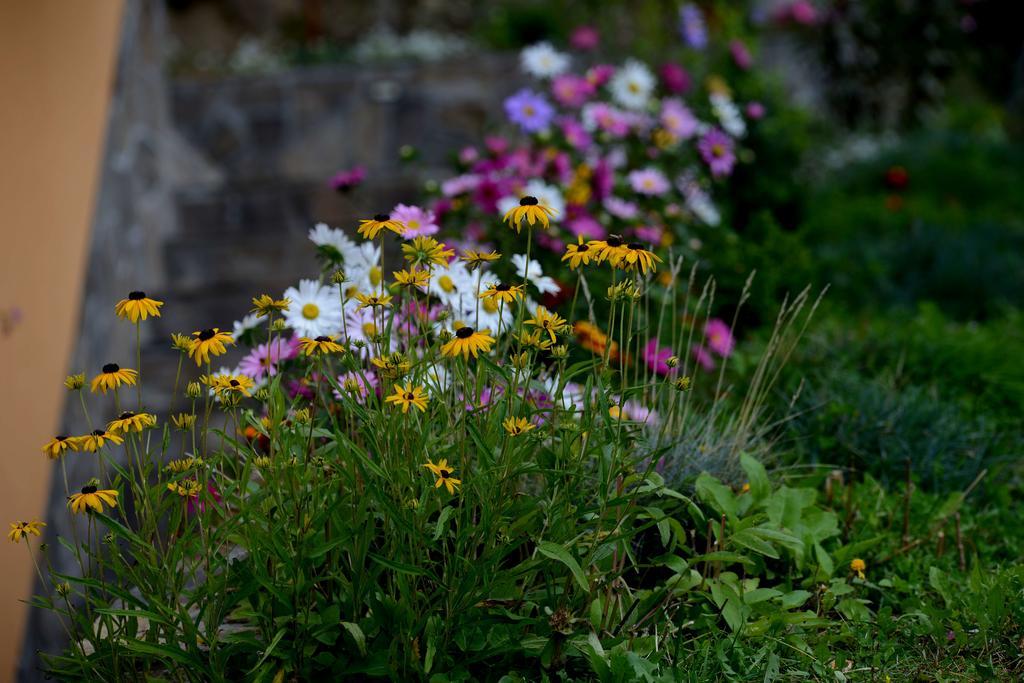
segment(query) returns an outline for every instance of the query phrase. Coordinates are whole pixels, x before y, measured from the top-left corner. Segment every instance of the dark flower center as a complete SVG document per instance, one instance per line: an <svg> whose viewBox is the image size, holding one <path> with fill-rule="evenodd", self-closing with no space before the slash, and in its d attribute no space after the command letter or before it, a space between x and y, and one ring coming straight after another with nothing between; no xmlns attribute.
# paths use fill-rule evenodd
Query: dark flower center
<svg viewBox="0 0 1024 683"><path fill-rule="evenodd" d="M632 242L627 245L630 250L642 250L644 249L644 245L640 243L636 242Z"/></svg>
<svg viewBox="0 0 1024 683"><path fill-rule="evenodd" d="M473 335L474 329L468 326L460 327L456 332L456 337L462 339L466 339Z"/></svg>
<svg viewBox="0 0 1024 683"><path fill-rule="evenodd" d="M411 401L415 399L415 395L411 392L407 392L404 396L405 400Z"/></svg>
<svg viewBox="0 0 1024 683"><path fill-rule="evenodd" d="M520 206L533 206L539 203L537 198L533 196L524 196L520 201Z"/></svg>
<svg viewBox="0 0 1024 683"><path fill-rule="evenodd" d="M315 338L316 343L317 342L328 342L332 340L327 336L319 336Z"/></svg>
<svg viewBox="0 0 1024 683"><path fill-rule="evenodd" d="M374 217L374 221L381 222L385 222L389 220L390 220L390 216L385 214L376 214Z"/></svg>
<svg viewBox="0 0 1024 683"><path fill-rule="evenodd" d="M115 373L120 370L119 365L115 363L108 363L110 364L105 364L102 368L103 373Z"/></svg>
<svg viewBox="0 0 1024 683"><path fill-rule="evenodd" d="M133 291L128 294L128 299L134 301L141 300L146 298L145 292L141 291Z"/></svg>
<svg viewBox="0 0 1024 683"><path fill-rule="evenodd" d="M69 437L66 435L59 435L54 438L59 441L63 441L67 439Z"/></svg>
<svg viewBox="0 0 1024 683"><path fill-rule="evenodd" d="M127 411L122 413L121 413L117 419L121 420L129 419L135 416L135 413L131 411Z"/></svg>
<svg viewBox="0 0 1024 683"><path fill-rule="evenodd" d="M445 479L449 477L451 473L449 470L445 469L440 469L439 472L439 476L443 479Z"/></svg>
<svg viewBox="0 0 1024 683"><path fill-rule="evenodd" d="M97 490L96 486L89 485L82 488L81 493L86 495L95 493Z"/></svg>
<svg viewBox="0 0 1024 683"><path fill-rule="evenodd" d="M206 341L213 338L216 334L215 329L206 329L201 331L198 337L199 341Z"/></svg>
<svg viewBox="0 0 1024 683"><path fill-rule="evenodd" d="M577 246L576 251L579 253L583 252L587 252L589 250L589 246L586 244L581 244Z"/></svg>
<svg viewBox="0 0 1024 683"><path fill-rule="evenodd" d="M510 291L511 285L504 283L500 283L495 286L495 290L499 292L505 292Z"/></svg>
<svg viewBox="0 0 1024 683"><path fill-rule="evenodd" d="M96 436L103 436L105 435L105 431L100 429L95 429L97 430L93 430L92 434Z"/></svg>
<svg viewBox="0 0 1024 683"><path fill-rule="evenodd" d="M623 241L621 237L617 235L610 235L606 242L608 246L615 248L619 247L623 245Z"/></svg>
<svg viewBox="0 0 1024 683"><path fill-rule="evenodd" d="M234 379L230 380L229 385L233 387L238 387L240 384L238 380Z"/></svg>

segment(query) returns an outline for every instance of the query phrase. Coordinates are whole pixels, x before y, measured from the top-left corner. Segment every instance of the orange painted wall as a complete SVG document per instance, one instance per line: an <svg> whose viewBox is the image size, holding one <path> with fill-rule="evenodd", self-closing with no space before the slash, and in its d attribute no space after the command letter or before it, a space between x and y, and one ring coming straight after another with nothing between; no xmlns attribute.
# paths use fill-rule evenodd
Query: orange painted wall
<svg viewBox="0 0 1024 683"><path fill-rule="evenodd" d="M20 307L22 320L0 338L0 523L6 532L8 522L41 516L53 467L39 449L57 430L65 393L62 382L78 325L79 306L111 87L120 33L122 0L0 0L0 206L0 314ZM26 617L24 604L31 584L32 566L23 544L11 544L4 537L0 553L0 681L12 680Z"/></svg>

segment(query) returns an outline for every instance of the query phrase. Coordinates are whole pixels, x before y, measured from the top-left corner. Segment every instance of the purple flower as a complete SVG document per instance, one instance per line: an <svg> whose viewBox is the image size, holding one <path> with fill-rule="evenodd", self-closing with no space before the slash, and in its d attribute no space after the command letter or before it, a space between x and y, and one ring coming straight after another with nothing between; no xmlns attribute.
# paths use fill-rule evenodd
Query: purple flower
<svg viewBox="0 0 1024 683"><path fill-rule="evenodd" d="M595 199L600 201L611 194L614 184L614 174L612 166L607 159L602 159L594 166L592 178L593 190Z"/></svg>
<svg viewBox="0 0 1024 683"><path fill-rule="evenodd" d="M730 53L736 65L743 70L748 70L752 65L753 59L749 50L745 44L737 39L731 41L729 45Z"/></svg>
<svg viewBox="0 0 1024 683"><path fill-rule="evenodd" d="M582 236L589 239L604 239L607 233L603 226L597 220L587 213L581 213L565 223L567 229L575 236Z"/></svg>
<svg viewBox="0 0 1024 683"><path fill-rule="evenodd" d="M653 244L660 244L664 234L663 227L656 225L641 225L634 228L634 234L641 240Z"/></svg>
<svg viewBox="0 0 1024 683"><path fill-rule="evenodd" d="M611 65L601 64L590 68L586 74L586 79L592 83L595 88L600 87L609 81L615 72L615 68Z"/></svg>
<svg viewBox="0 0 1024 683"><path fill-rule="evenodd" d="M467 166L476 162L479 158L479 152L474 146L467 146L460 150L458 157L460 163Z"/></svg>
<svg viewBox="0 0 1024 683"><path fill-rule="evenodd" d="M572 32L569 41L572 48L581 51L589 51L597 48L600 41L600 36L598 31L595 27L586 25L576 27Z"/></svg>
<svg viewBox="0 0 1024 683"><path fill-rule="evenodd" d="M623 220L630 220L634 218L638 215L638 208L636 204L613 196L609 196L604 200L603 204L608 213Z"/></svg>
<svg viewBox="0 0 1024 683"><path fill-rule="evenodd" d="M277 367L280 362L293 358L296 354L298 347L296 339L288 340L277 338L268 344L264 343L256 347L240 361L238 368L239 373L259 381L266 375L275 376L278 371Z"/></svg>
<svg viewBox="0 0 1024 683"><path fill-rule="evenodd" d="M658 196L667 192L670 188L670 184L668 180L662 172L653 168L648 168L644 169L631 171L628 175L628 179L633 190L640 194L651 196Z"/></svg>
<svg viewBox="0 0 1024 683"><path fill-rule="evenodd" d="M447 179L441 183L441 188L442 194L446 197L450 197L460 195L473 190L478 186L481 181L480 176L473 174L466 174Z"/></svg>
<svg viewBox="0 0 1024 683"><path fill-rule="evenodd" d="M570 117L565 117L560 120L559 124L568 144L575 149L580 150L584 150L588 148L592 145L592 138L580 122Z"/></svg>
<svg viewBox="0 0 1024 683"><path fill-rule="evenodd" d="M694 49L704 49L708 43L708 36L704 18L700 8L692 3L686 3L679 9L680 31L683 39L688 46Z"/></svg>
<svg viewBox="0 0 1024 683"><path fill-rule="evenodd" d="M732 172L736 159L734 152L732 138L717 128L711 128L699 141L697 147L702 157L715 177L728 176Z"/></svg>
<svg viewBox="0 0 1024 683"><path fill-rule="evenodd" d="M487 136L485 139L485 145L489 153L493 155L504 155L509 150L509 143L506 138L499 136Z"/></svg>
<svg viewBox="0 0 1024 683"><path fill-rule="evenodd" d="M692 84L692 79L684 67L674 63L664 63L659 70L659 75L661 79L662 85L666 91L672 94L682 94L689 90Z"/></svg>
<svg viewBox="0 0 1024 683"><path fill-rule="evenodd" d="M711 371L715 369L716 365L715 361L712 355L704 346L695 344L691 347L691 351L697 363L707 371Z"/></svg>
<svg viewBox="0 0 1024 683"><path fill-rule="evenodd" d="M346 192L358 186L365 180L366 174L365 168L361 166L356 166L349 170L339 172L332 177L328 184L333 189L340 192Z"/></svg>
<svg viewBox="0 0 1024 683"><path fill-rule="evenodd" d="M689 108L678 99L672 98L667 98L663 102L659 119L663 128L673 135L681 139L688 139L694 135L698 127L698 121Z"/></svg>
<svg viewBox="0 0 1024 683"><path fill-rule="evenodd" d="M760 120L765 116L766 110L763 104L757 101L753 101L746 105L745 110L747 117L753 120Z"/></svg>
<svg viewBox="0 0 1024 683"><path fill-rule="evenodd" d="M406 228L403 238L432 235L439 231L435 215L432 211L411 205L398 204L391 212L391 218L404 224Z"/></svg>
<svg viewBox="0 0 1024 683"><path fill-rule="evenodd" d="M672 349L668 347L659 347L657 338L651 338L645 347L643 353L643 358L649 368L660 375L669 375L673 370L668 366L667 361L673 354Z"/></svg>
<svg viewBox="0 0 1024 683"><path fill-rule="evenodd" d="M510 121L518 125L524 132L535 133L547 129L555 113L553 108L544 96L528 89L522 89L505 100L504 105L505 112Z"/></svg>
<svg viewBox="0 0 1024 683"><path fill-rule="evenodd" d="M594 94L595 88L591 82L580 76L567 74L556 77L552 82L552 94L559 103L567 107L578 107L585 103L588 98Z"/></svg>
<svg viewBox="0 0 1024 683"><path fill-rule="evenodd" d="M623 112L603 102L594 102L584 106L582 112L583 125L589 130L601 130L615 137L622 137L628 134L630 129L630 122Z"/></svg>
<svg viewBox="0 0 1024 683"><path fill-rule="evenodd" d="M731 355L735 347L735 339L728 324L722 320L716 318L708 320L705 326L704 331L706 342L708 348L724 358Z"/></svg>

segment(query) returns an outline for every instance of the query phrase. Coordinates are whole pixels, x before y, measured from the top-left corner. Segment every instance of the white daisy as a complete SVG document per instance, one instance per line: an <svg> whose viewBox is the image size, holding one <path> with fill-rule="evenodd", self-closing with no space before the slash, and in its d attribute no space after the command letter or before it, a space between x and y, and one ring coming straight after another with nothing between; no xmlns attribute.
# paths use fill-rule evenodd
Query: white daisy
<svg viewBox="0 0 1024 683"><path fill-rule="evenodd" d="M523 49L520 55L521 68L529 75L539 78L550 78L563 73L568 69L570 60L566 54L559 52L548 42L541 42Z"/></svg>
<svg viewBox="0 0 1024 683"><path fill-rule="evenodd" d="M364 358L377 353L378 347L377 343L371 340L381 332L380 327L381 320L379 314L375 314L373 308L364 308L357 311L357 306L353 304L346 310L343 332L347 334L346 342L358 341L363 342L362 348L351 347L354 352ZM391 339L392 348L395 340Z"/></svg>
<svg viewBox="0 0 1024 683"><path fill-rule="evenodd" d="M642 109L647 106L656 83L654 76L647 66L637 60L629 60L615 72L609 83L609 87L613 100L622 106L631 109Z"/></svg>
<svg viewBox="0 0 1024 683"><path fill-rule="evenodd" d="M734 138L739 138L745 136L747 129L739 109L729 97L723 94L716 93L709 96L712 109L714 114L721 124L722 128Z"/></svg>
<svg viewBox="0 0 1024 683"><path fill-rule="evenodd" d="M503 305L493 300L487 299L481 299L477 305L463 313L464 322L478 329L489 329L491 336L496 337L509 331L514 321L515 306L505 304Z"/></svg>
<svg viewBox="0 0 1024 683"><path fill-rule="evenodd" d="M285 315L285 321L298 335L314 338L318 336L336 334L341 331L343 311L337 286L323 286L314 280L300 280L298 287L289 287L283 296L291 300L291 305Z"/></svg>
<svg viewBox="0 0 1024 683"><path fill-rule="evenodd" d="M518 278L527 280L528 283L533 285L541 294L556 293L561 289L553 279L543 274L540 263L538 261L531 259L527 271L527 259L525 255L521 254L516 254L511 257L512 262L515 267Z"/></svg>
<svg viewBox="0 0 1024 683"><path fill-rule="evenodd" d="M261 324L261 319L254 313L245 316L242 320L234 322L232 335L235 340L237 340L248 331L257 329Z"/></svg>
<svg viewBox="0 0 1024 683"><path fill-rule="evenodd" d="M344 262L345 266L346 281L343 285L347 296L356 290L366 293L378 291L380 287L382 276L382 272L379 265L380 261L380 247L371 241L366 241L356 245L346 253Z"/></svg>
<svg viewBox="0 0 1024 683"><path fill-rule="evenodd" d="M677 180L677 187L685 197L687 208L704 223L712 227L719 225L721 220L721 215L708 194L704 191L691 173L686 173Z"/></svg>
<svg viewBox="0 0 1024 683"><path fill-rule="evenodd" d="M343 258L357 246L355 242L348 238L342 230L330 227L326 224L321 222L316 224L314 228L309 231L308 236L311 241L318 246L332 248Z"/></svg>
<svg viewBox="0 0 1024 683"><path fill-rule="evenodd" d="M445 267L437 267L433 270L429 283L428 291L435 296L443 303L457 312L468 310L473 306L476 296L476 286L480 275L471 273L464 262L457 260L450 263Z"/></svg>

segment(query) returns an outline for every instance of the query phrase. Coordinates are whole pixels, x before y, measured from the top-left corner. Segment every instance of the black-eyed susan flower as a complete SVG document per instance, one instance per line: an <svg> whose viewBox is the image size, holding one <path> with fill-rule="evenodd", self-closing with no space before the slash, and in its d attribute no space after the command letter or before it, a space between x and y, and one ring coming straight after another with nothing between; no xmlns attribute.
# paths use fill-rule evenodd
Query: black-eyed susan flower
<svg viewBox="0 0 1024 683"><path fill-rule="evenodd" d="M606 240L592 240L587 243L588 248L593 254L594 260L598 263L609 262L613 267L617 265L624 255L626 251L625 243L621 236L617 235L609 235Z"/></svg>
<svg viewBox="0 0 1024 683"><path fill-rule="evenodd" d="M448 490L449 494L454 495L457 490L461 485L461 480L454 477L454 469L449 467L446 459L441 459L436 464L430 460L423 465L436 477L435 488L439 488L443 485Z"/></svg>
<svg viewBox="0 0 1024 683"><path fill-rule="evenodd" d="M210 361L211 357L226 354L226 345L234 345L234 340L231 333L222 331L218 328L210 328L200 331L195 331L189 347L188 355L195 360L197 367Z"/></svg>
<svg viewBox="0 0 1024 683"><path fill-rule="evenodd" d="M255 385L255 381L250 377L243 375L235 375L227 373L221 373L213 375L201 377L201 381L212 389L215 395L222 400L226 397L232 395L239 395L247 397L251 397L251 391Z"/></svg>
<svg viewBox="0 0 1024 683"><path fill-rule="evenodd" d="M64 386L70 391L76 391L82 389L85 383L85 373L80 373L67 376L64 381Z"/></svg>
<svg viewBox="0 0 1024 683"><path fill-rule="evenodd" d="M412 266L429 267L434 265L443 267L454 255L454 249L446 249L446 245L428 236L418 236L402 245L403 256Z"/></svg>
<svg viewBox="0 0 1024 683"><path fill-rule="evenodd" d="M361 310L365 308L377 308L390 307L393 296L382 294L372 294L368 295L360 292L355 292L355 298L360 302L356 310Z"/></svg>
<svg viewBox="0 0 1024 683"><path fill-rule="evenodd" d="M195 425L197 417L194 413L180 413L171 417L172 424L179 430L184 431L192 429Z"/></svg>
<svg viewBox="0 0 1024 683"><path fill-rule="evenodd" d="M111 508L116 507L117 503L118 491L114 490L103 490L99 489L94 485L89 485L82 488L80 493L72 494L68 499L68 505L72 512L77 514L86 512L90 509L94 509L98 512L103 512L105 504Z"/></svg>
<svg viewBox="0 0 1024 683"><path fill-rule="evenodd" d="M171 473L178 474L188 471L199 469L204 465L203 458L191 457L179 459L174 459L170 461L164 466L164 470Z"/></svg>
<svg viewBox="0 0 1024 683"><path fill-rule="evenodd" d="M662 259L652 252L646 249L642 243L632 242L624 245L621 257L616 265L626 270L638 269L642 274L646 274L648 271L655 272L657 263L661 262Z"/></svg>
<svg viewBox="0 0 1024 683"><path fill-rule="evenodd" d="M498 260L501 255L495 251L488 252L466 249L461 257L471 271L481 267L486 263L492 262Z"/></svg>
<svg viewBox="0 0 1024 683"><path fill-rule="evenodd" d="M430 278L430 273L429 271L412 268L411 269L392 272L397 286L408 288L416 288L422 290L427 288Z"/></svg>
<svg viewBox="0 0 1024 683"><path fill-rule="evenodd" d="M526 221L532 226L538 223L546 229L550 224L550 217L555 216L555 211L548 207L539 203L538 198L531 196L524 196L520 201L518 206L512 208L504 215L503 220L519 233L521 229L522 222Z"/></svg>
<svg viewBox="0 0 1024 683"><path fill-rule="evenodd" d="M479 298L496 302L510 303L517 299L521 299L523 295L523 285L512 285L505 283L498 282L490 284L486 290L480 293Z"/></svg>
<svg viewBox="0 0 1024 683"><path fill-rule="evenodd" d="M470 355L476 358L479 352L489 352L496 339L487 334L488 330L477 331L468 326L463 326L456 331L453 338L441 347L441 354L447 357L455 357L461 355L467 361Z"/></svg>
<svg viewBox="0 0 1024 683"><path fill-rule="evenodd" d="M334 353L340 353L344 351L344 347L335 341L335 337L322 335L315 338L301 337L298 344L301 353L308 356L329 354Z"/></svg>
<svg viewBox="0 0 1024 683"><path fill-rule="evenodd" d="M252 299L253 308L250 311L260 317L267 317L276 313L282 313L287 311L291 303L290 299L286 297L281 299L276 300L268 294L263 294Z"/></svg>
<svg viewBox="0 0 1024 683"><path fill-rule="evenodd" d="M202 489L201 485L198 481L191 479L187 479L179 482L168 482L167 489L172 492L183 498L196 499Z"/></svg>
<svg viewBox="0 0 1024 683"><path fill-rule="evenodd" d="M127 298L120 301L115 305L115 312L118 317L127 319L136 324L140 319L145 321L148 316L156 317L160 317L160 313L159 309L163 304L163 302L148 298L144 292L140 291L133 291L129 293Z"/></svg>
<svg viewBox="0 0 1024 683"><path fill-rule="evenodd" d="M377 214L371 219L367 219L361 220L357 232L366 239L374 240L384 229L389 230L399 235L403 235L406 231L405 225L401 222L393 219L387 214Z"/></svg>
<svg viewBox="0 0 1024 683"><path fill-rule="evenodd" d="M43 522L35 520L30 522L19 521L10 523L10 529L8 536L10 541L17 543L31 535L38 537L41 535L41 529L47 525Z"/></svg>
<svg viewBox="0 0 1024 683"><path fill-rule="evenodd" d="M515 337L521 347L534 348L541 350L547 350L554 344L550 340L542 336L541 330L536 329L532 331L523 331L515 335Z"/></svg>
<svg viewBox="0 0 1024 683"><path fill-rule="evenodd" d="M524 418L519 418L507 417L502 423L504 430L511 436L517 436L536 428L536 425Z"/></svg>
<svg viewBox="0 0 1024 683"><path fill-rule="evenodd" d="M122 384L131 386L136 384L138 374L135 370L126 368L120 368L118 364L114 363L108 363L102 367L102 372L94 377L91 382L91 390L93 393L100 391L105 394L108 389L115 389L121 386Z"/></svg>
<svg viewBox="0 0 1024 683"><path fill-rule="evenodd" d="M854 558L850 563L850 570L856 574L860 579L864 580L866 577L865 573L866 569L866 562L860 558Z"/></svg>
<svg viewBox="0 0 1024 683"><path fill-rule="evenodd" d="M574 270L581 265L589 265L591 260L594 256L594 252L592 252L588 244L584 243L582 235L578 235L578 243L568 245L565 253L560 260L564 261L568 261L570 269Z"/></svg>
<svg viewBox="0 0 1024 683"><path fill-rule="evenodd" d="M188 353L192 344L192 340L189 335L176 333L172 333L171 337L172 343L172 348L182 353Z"/></svg>
<svg viewBox="0 0 1024 683"><path fill-rule="evenodd" d="M410 362L400 352L396 352L384 357L376 357L371 359L371 362L377 369L378 374L387 379L396 379L403 376L410 370L411 366Z"/></svg>
<svg viewBox="0 0 1024 683"><path fill-rule="evenodd" d="M123 438L117 434L109 433L101 429L95 429L90 434L76 438L81 449L87 452L98 452L108 441L113 444L118 445L123 444Z"/></svg>
<svg viewBox="0 0 1024 683"><path fill-rule="evenodd" d="M567 327L567 321L557 314L550 311L543 306L539 306L536 310L534 317L524 321L525 325L533 326L542 331L547 332L553 344L557 339L556 335L564 331Z"/></svg>
<svg viewBox="0 0 1024 683"><path fill-rule="evenodd" d="M42 447L43 452L45 452L50 459L59 459L67 450L75 451L79 451L79 442L73 437L65 435L58 435L53 438Z"/></svg>
<svg viewBox="0 0 1024 683"><path fill-rule="evenodd" d="M426 412L428 399L423 388L410 383L404 386L400 384L395 384L395 393L386 397L385 402L401 407L403 413L407 413L411 405L422 412Z"/></svg>
<svg viewBox="0 0 1024 683"><path fill-rule="evenodd" d="M122 436L133 431L141 433L144 429L154 427L157 421L154 415L147 413L137 413L130 411L125 411L119 415L116 419L110 422L107 427L107 432L116 434Z"/></svg>

